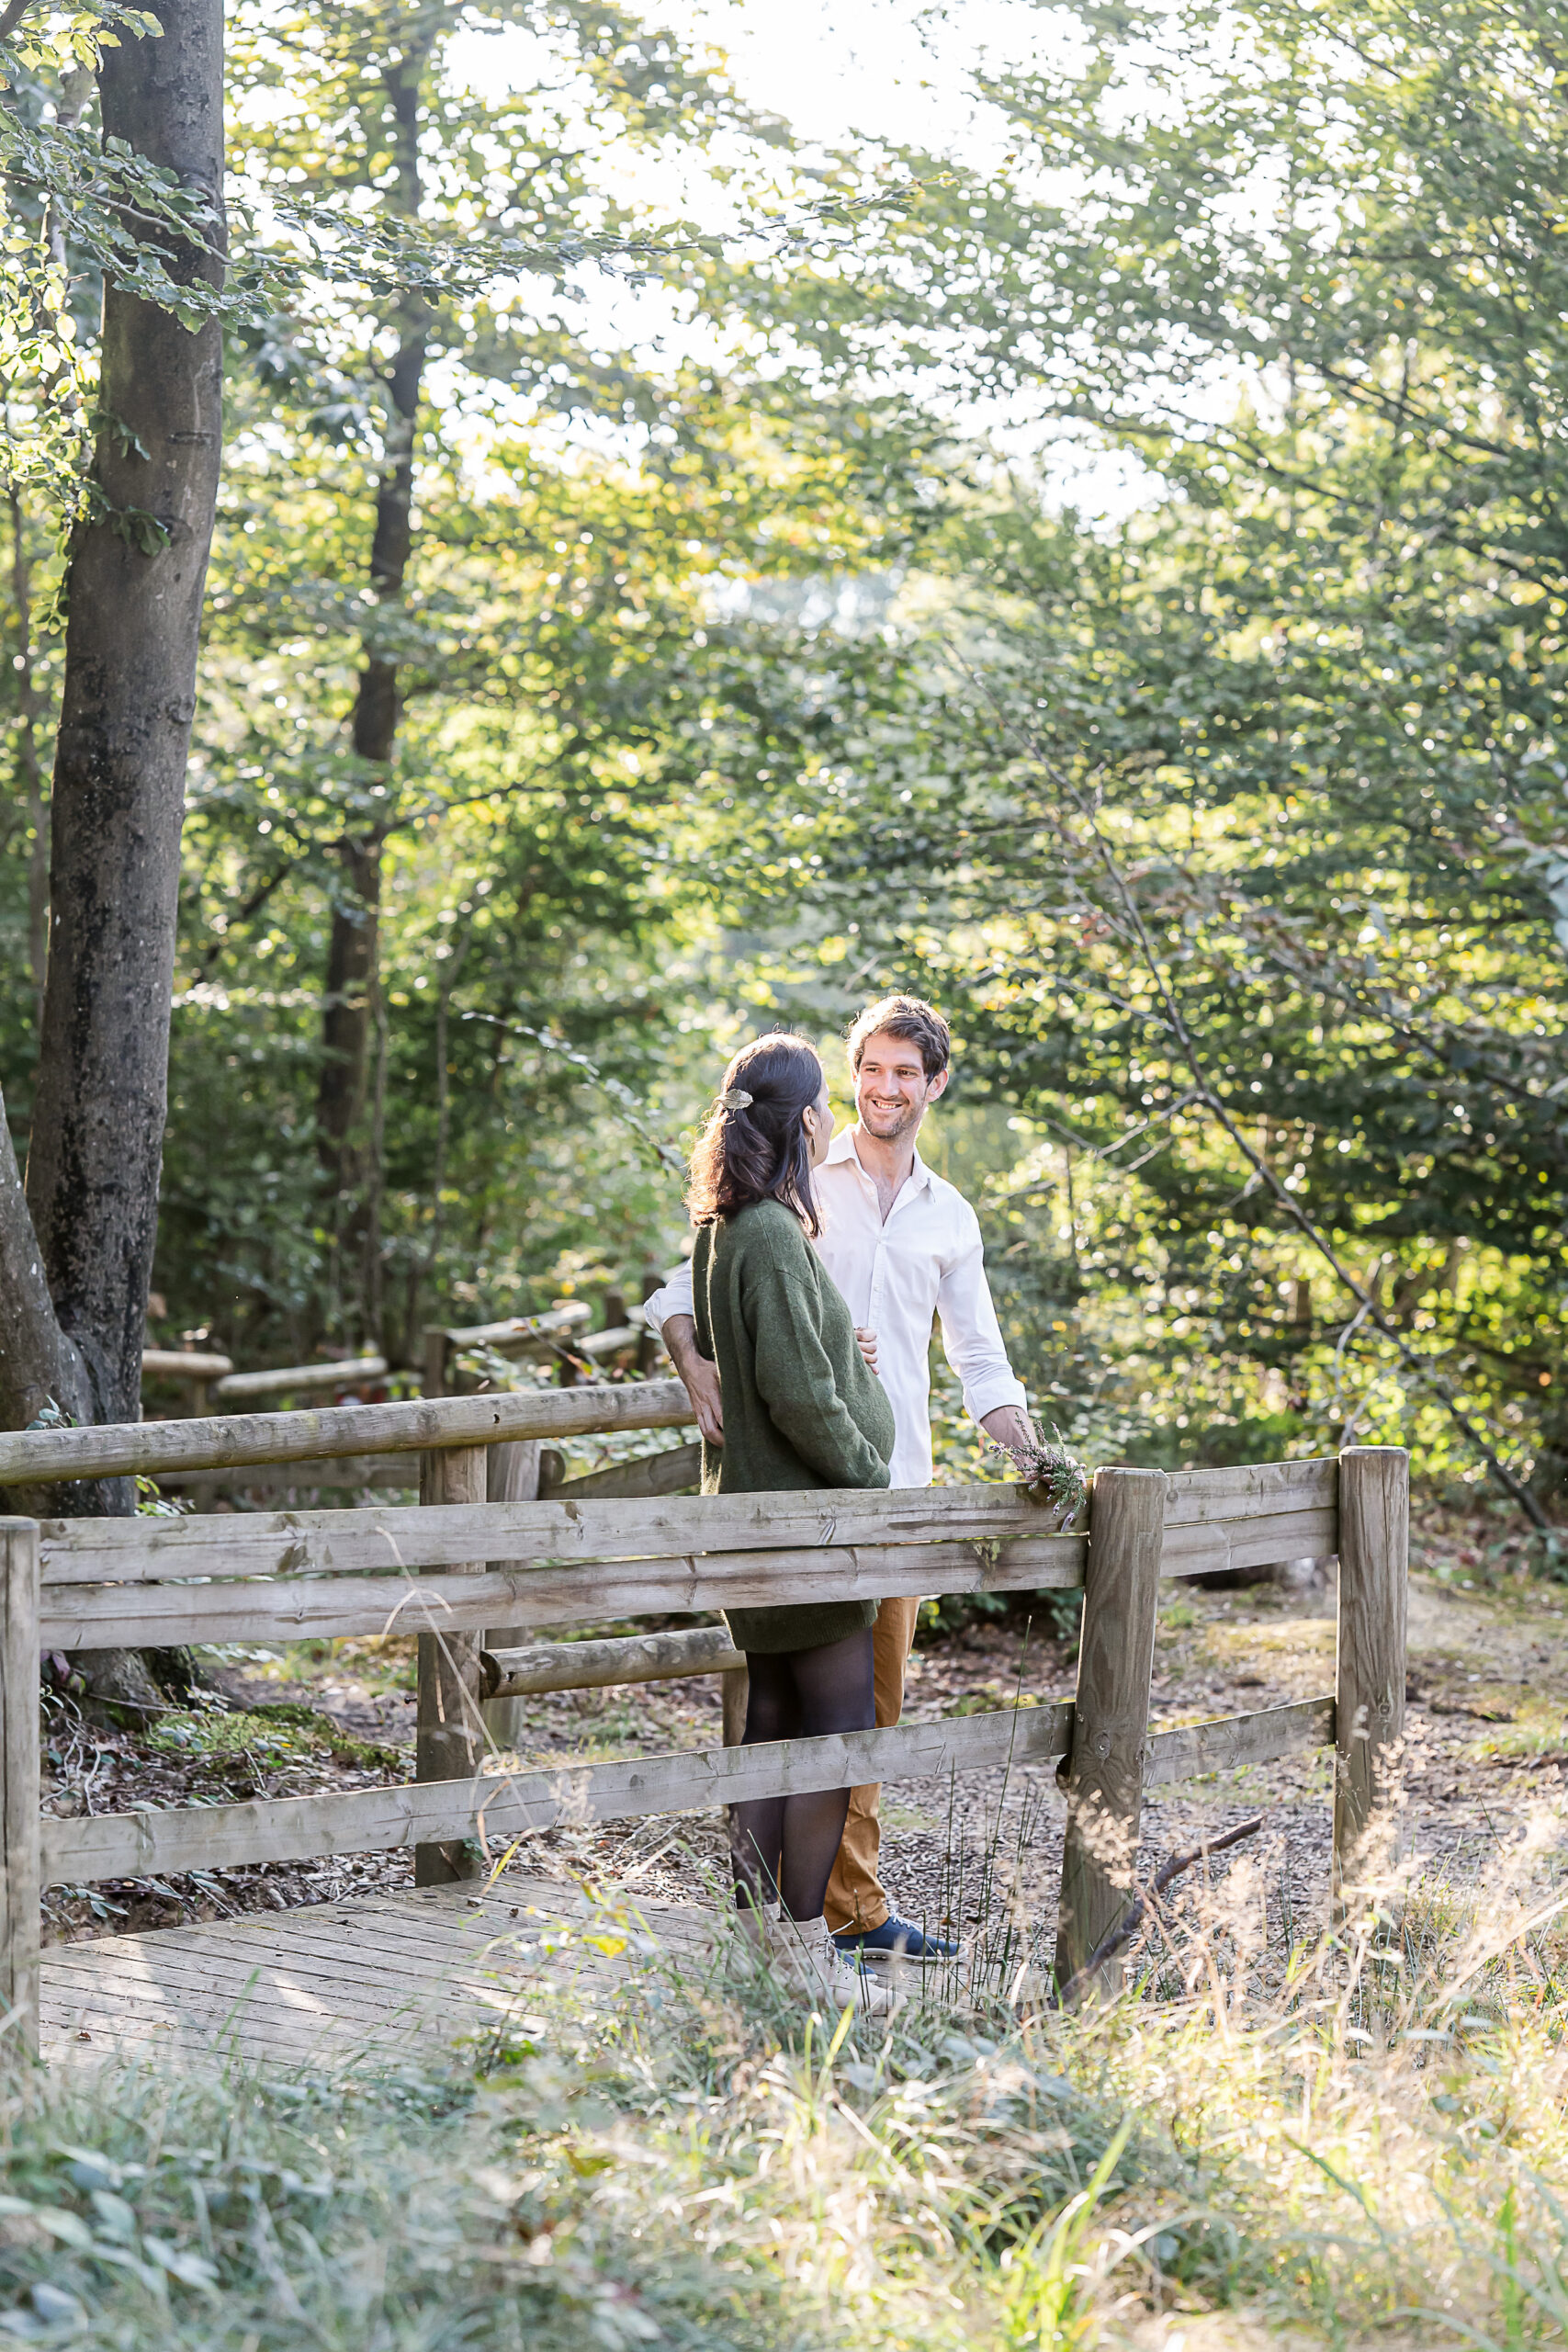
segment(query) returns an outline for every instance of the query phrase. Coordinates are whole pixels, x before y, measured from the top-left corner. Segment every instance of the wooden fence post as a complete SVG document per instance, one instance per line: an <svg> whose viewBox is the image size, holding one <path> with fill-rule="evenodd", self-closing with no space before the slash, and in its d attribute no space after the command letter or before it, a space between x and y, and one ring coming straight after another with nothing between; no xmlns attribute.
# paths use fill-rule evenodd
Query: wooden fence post
<svg viewBox="0 0 1568 2352"><path fill-rule="evenodd" d="M743 1742L749 1702L749 1670L744 1665L727 1670L720 1675L722 1744L725 1748L739 1747ZM732 1804L726 1806L726 1834L734 1874L750 1876L750 1871L741 1870L742 1858L749 1859L739 1833L737 1808Z"/></svg>
<svg viewBox="0 0 1568 2352"><path fill-rule="evenodd" d="M1102 1467L1094 1476L1072 1748L1061 1776L1068 1804L1055 1960L1056 1981L1063 1983L1084 1967L1091 1952L1118 1922L1128 1903L1138 1845L1167 1482L1162 1471ZM1111 1990L1121 1976L1118 1962L1101 1971L1101 1989Z"/></svg>
<svg viewBox="0 0 1568 2352"><path fill-rule="evenodd" d="M499 1443L487 1449L488 1460L483 1495L491 1502L530 1501L539 1497L547 1451L537 1440ZM525 1698L492 1699L485 1702L483 1720L492 1740L501 1750L517 1747L528 1706ZM487 1630L484 1645L491 1651L525 1645L536 1638L530 1627L497 1627ZM559 1453L550 1449L558 1464L562 1460Z"/></svg>
<svg viewBox="0 0 1568 2352"><path fill-rule="evenodd" d="M423 1333L423 1363L422 1394L426 1399L447 1395L447 1371L450 1350L446 1327L425 1327Z"/></svg>
<svg viewBox="0 0 1568 2352"><path fill-rule="evenodd" d="M0 2002L17 2014L16 2046L32 2057L38 2051L40 1922L40 1803L39 1583L39 1527L30 1519L0 1519Z"/></svg>
<svg viewBox="0 0 1568 2352"><path fill-rule="evenodd" d="M415 1779L420 1782L472 1779L478 1770L484 1747L480 1699L480 1635L442 1628L438 1603L430 1611L433 1630L419 1632ZM487 1446L432 1450L422 1457L421 1498L423 1504L484 1503L487 1494ZM471 1841L461 1839L415 1845L415 1885L443 1885L479 1875L479 1860ZM483 1565L475 1563L447 1572L457 1574L483 1574ZM439 1591L439 1576L431 1589Z"/></svg>
<svg viewBox="0 0 1568 2352"><path fill-rule="evenodd" d="M1337 1760L1333 1838L1333 1907L1337 1923L1367 1891L1365 1880L1380 1876L1396 1860L1405 1695L1409 1520L1409 1455L1402 1447L1357 1447L1339 1456L1337 1647L1336 1704Z"/></svg>

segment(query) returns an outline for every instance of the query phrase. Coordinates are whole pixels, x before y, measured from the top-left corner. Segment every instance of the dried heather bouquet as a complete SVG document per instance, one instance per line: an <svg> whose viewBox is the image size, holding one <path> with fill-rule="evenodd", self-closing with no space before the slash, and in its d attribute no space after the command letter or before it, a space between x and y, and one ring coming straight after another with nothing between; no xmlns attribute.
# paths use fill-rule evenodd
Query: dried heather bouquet
<svg viewBox="0 0 1568 2352"><path fill-rule="evenodd" d="M1013 1447L988 1441L994 1450L1012 1464L1031 1498L1052 1513L1059 1529L1067 1527L1083 1508L1089 1496L1088 1479L1084 1465L1067 1452L1058 1429L1053 1429L1053 1443L1034 1433L1026 1443Z"/></svg>

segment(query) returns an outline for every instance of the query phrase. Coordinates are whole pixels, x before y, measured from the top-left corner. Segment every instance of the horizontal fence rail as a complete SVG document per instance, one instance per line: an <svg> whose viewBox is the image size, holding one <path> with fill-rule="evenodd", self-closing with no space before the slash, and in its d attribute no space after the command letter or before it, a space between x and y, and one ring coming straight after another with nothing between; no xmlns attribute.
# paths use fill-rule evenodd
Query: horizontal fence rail
<svg viewBox="0 0 1568 2352"><path fill-rule="evenodd" d="M696 1442L656 1453L642 1454L576 1476L569 1476L562 1455L552 1448L542 1451L539 1468L539 1498L569 1500L617 1496L655 1497L676 1494L699 1487L702 1465L702 1445Z"/></svg>
<svg viewBox="0 0 1568 2352"><path fill-rule="evenodd" d="M386 1376L389 1369L387 1360L377 1353L360 1357L244 1373L231 1372L217 1382L212 1394L223 1404L237 1405L263 1396L355 1386Z"/></svg>
<svg viewBox="0 0 1568 2352"><path fill-rule="evenodd" d="M44 1883L64 1883L305 1860L325 1851L376 1851L461 1838L479 1838L491 1853L515 1837L559 1826L656 1814L700 1812L747 1799L978 1769L1061 1763L1071 1752L1075 1711L1072 1702L1055 1702L853 1734L728 1748L670 1752L625 1761L488 1771L470 1781L410 1784L343 1793L45 1822L43 1846ZM1334 1701L1327 1697L1151 1735L1145 1784L1161 1785L1250 1762L1307 1753L1333 1741Z"/></svg>
<svg viewBox="0 0 1568 2352"><path fill-rule="evenodd" d="M1063 1561L1081 1560L1084 1534L1044 1532L1042 1512L1012 1486L621 1498L602 1492L534 1502L261 1513L219 1521L203 1518L59 1520L40 1523L44 1585L223 1576L343 1575L434 1567L490 1559L601 1560L733 1550L1031 1538L1059 1549ZM1227 1566L1244 1547L1283 1560L1308 1555L1300 1548L1310 1533L1332 1551L1337 1536L1334 1512L1283 1510L1260 1519L1202 1521L1167 1529L1160 1554L1161 1574L1190 1574L1195 1566Z"/></svg>
<svg viewBox="0 0 1568 2352"><path fill-rule="evenodd" d="M496 1676L494 1687L483 1686L485 1699L507 1699L573 1690L591 1690L743 1670L746 1657L735 1648L727 1626L722 1625L631 1636L499 1649L485 1655Z"/></svg>
<svg viewBox="0 0 1568 2352"><path fill-rule="evenodd" d="M454 1572L426 1578L306 1576L192 1584L71 1584L44 1588L41 1638L54 1649L332 1638L509 1626L573 1625L637 1615L705 1612L730 1607L772 1605L785 1584L793 1600L863 1599L1075 1588L1081 1586L1084 1538L1045 1536L987 1545L963 1541L923 1544L839 1544L784 1551L739 1551L475 1575Z"/></svg>
<svg viewBox="0 0 1568 2352"><path fill-rule="evenodd" d="M317 1465L308 1461L263 1464L239 1470L159 1471L158 1483L166 1492L199 1495L223 1490L243 1491L251 1495L389 1488L412 1493L420 1484L420 1453L416 1453L339 1457ZM539 1467L539 1498L566 1500L592 1497L655 1497L695 1489L701 1480L701 1443L692 1442L653 1453L637 1454L585 1473L569 1475L563 1455L553 1447L542 1450Z"/></svg>
<svg viewBox="0 0 1568 2352"><path fill-rule="evenodd" d="M0 1487L32 1486L165 1471L232 1468L262 1464L331 1460L345 1456L489 1445L504 1442L686 1426L694 1419L682 1384L667 1380L560 1390L545 1389L170 1422L90 1426L80 1429L0 1433Z"/></svg>
<svg viewBox="0 0 1568 2352"><path fill-rule="evenodd" d="M656 1755L622 1761L488 1772L478 1778L231 1805L152 1811L46 1824L45 1868L51 1883L306 1859L325 1851L376 1851L474 1837L492 1849L517 1836L566 1824L661 1813L700 1811L751 1798L1032 1760L1055 1761L1067 1752L1072 1710L1064 1704L910 1724L829 1737Z"/></svg>
<svg viewBox="0 0 1568 2352"><path fill-rule="evenodd" d="M157 1484L166 1494L201 1496L220 1491L256 1494L308 1493L383 1488L414 1492L419 1487L421 1453L416 1452L328 1458L322 1461L288 1461L242 1466L238 1469L161 1470L155 1474Z"/></svg>
<svg viewBox="0 0 1568 2352"><path fill-rule="evenodd" d="M433 1505L404 1510L358 1510L260 1513L220 1521L201 1517L44 1521L40 1529L43 1584L215 1577L339 1576L398 1568L435 1568L493 1559L597 1562L742 1551L999 1540L1029 1535L1080 1563L1085 1536L1055 1533L1046 1516L1011 1487L815 1491L789 1493Z"/></svg>

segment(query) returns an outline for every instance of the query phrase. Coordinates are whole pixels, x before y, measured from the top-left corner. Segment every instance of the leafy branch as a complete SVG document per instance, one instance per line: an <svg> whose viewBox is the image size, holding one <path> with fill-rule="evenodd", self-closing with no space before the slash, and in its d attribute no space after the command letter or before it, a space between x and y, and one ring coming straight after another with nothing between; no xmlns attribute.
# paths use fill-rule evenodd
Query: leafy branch
<svg viewBox="0 0 1568 2352"><path fill-rule="evenodd" d="M1076 810L1130 936L1134 943L1164 1012L1164 1022L1191 1075L1195 1097L1227 1136L1278 1205L1316 1251L1421 1385L1433 1395L1484 1462L1495 1481L1542 1533L1551 1533L1551 1522L1530 1488L1500 1459L1482 1428L1460 1403L1446 1377L1406 1340L1375 1297L1345 1263L1338 1251L1244 1133L1212 1080L1201 1048L1187 1019L1173 981L1154 944L1131 882L1078 784L1051 756L1030 729L1015 729L1039 770ZM985 681L969 670L971 684L997 707ZM1005 734L1010 721L998 710L998 722Z"/></svg>

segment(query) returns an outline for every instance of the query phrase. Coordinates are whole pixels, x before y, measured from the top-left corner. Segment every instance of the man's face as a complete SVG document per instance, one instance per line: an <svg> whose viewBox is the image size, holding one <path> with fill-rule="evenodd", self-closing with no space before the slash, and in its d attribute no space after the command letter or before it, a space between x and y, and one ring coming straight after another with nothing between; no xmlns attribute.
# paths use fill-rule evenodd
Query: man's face
<svg viewBox="0 0 1568 2352"><path fill-rule="evenodd" d="M945 1070L928 1080L918 1044L879 1031L865 1042L856 1079L856 1108L863 1127L876 1139L890 1142L912 1136L918 1132L927 1108L945 1091L949 1073Z"/></svg>

